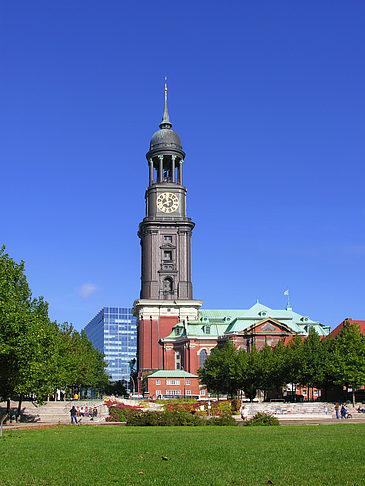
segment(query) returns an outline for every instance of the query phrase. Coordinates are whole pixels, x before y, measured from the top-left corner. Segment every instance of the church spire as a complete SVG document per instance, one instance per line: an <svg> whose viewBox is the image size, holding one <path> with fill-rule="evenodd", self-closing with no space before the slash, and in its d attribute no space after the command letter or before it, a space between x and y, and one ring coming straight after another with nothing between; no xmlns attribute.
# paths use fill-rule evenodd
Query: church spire
<svg viewBox="0 0 365 486"><path fill-rule="evenodd" d="M161 130L162 129L170 129L172 126L172 124L170 123L168 111L167 102L167 90L168 92L167 85L167 76L165 76L165 85L164 90L165 98L164 105L164 109L162 121L159 126Z"/></svg>

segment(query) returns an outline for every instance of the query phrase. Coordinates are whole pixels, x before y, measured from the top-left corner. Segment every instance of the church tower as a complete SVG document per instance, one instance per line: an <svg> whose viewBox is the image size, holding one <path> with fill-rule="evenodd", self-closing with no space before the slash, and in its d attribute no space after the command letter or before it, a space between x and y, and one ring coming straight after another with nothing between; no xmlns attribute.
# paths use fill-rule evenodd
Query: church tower
<svg viewBox="0 0 365 486"><path fill-rule="evenodd" d="M153 134L150 144L150 149L146 155L149 171L149 184L146 191L146 216L140 224L138 234L140 238L142 255L140 300L134 302L134 313L137 317L138 335L138 372L142 374L158 369L164 369L163 355L159 340L169 334L176 323L183 320L193 320L197 318L197 314L202 302L193 300L193 290L191 278L191 237L194 224L187 215L186 204L187 189L183 184L183 164L185 156L179 135L172 129L167 106L167 87L165 82L165 96L163 117L158 130Z"/></svg>

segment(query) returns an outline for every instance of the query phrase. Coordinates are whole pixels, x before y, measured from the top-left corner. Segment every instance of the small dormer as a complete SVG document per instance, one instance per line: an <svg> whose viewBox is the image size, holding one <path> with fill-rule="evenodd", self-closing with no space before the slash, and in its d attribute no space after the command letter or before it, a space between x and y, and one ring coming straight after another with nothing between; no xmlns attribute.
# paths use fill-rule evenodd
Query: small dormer
<svg viewBox="0 0 365 486"><path fill-rule="evenodd" d="M210 335L211 333L211 327L209 323L207 326L206 324L204 328L205 334Z"/></svg>
<svg viewBox="0 0 365 486"><path fill-rule="evenodd" d="M264 317L267 315L267 312L263 310L261 311L259 311L258 314L259 316Z"/></svg>
<svg viewBox="0 0 365 486"><path fill-rule="evenodd" d="M175 326L174 328L175 336L181 336L183 332L183 327L181 326Z"/></svg>
<svg viewBox="0 0 365 486"><path fill-rule="evenodd" d="M309 321L309 317L308 316L304 316L299 319L303 322L308 322Z"/></svg>

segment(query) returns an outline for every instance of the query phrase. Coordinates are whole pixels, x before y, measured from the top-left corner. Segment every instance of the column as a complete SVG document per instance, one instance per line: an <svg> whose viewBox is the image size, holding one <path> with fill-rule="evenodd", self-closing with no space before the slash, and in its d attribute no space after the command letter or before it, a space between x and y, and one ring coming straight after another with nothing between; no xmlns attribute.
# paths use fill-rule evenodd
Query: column
<svg viewBox="0 0 365 486"><path fill-rule="evenodd" d="M154 168L153 166L153 162L152 157L149 161L149 185L151 186L153 183L154 176L153 172Z"/></svg>
<svg viewBox="0 0 365 486"><path fill-rule="evenodd" d="M171 167L172 173L172 183L175 183L175 162L176 156L172 156L172 169Z"/></svg>
<svg viewBox="0 0 365 486"><path fill-rule="evenodd" d="M183 160L181 159L179 160L178 173L178 183L182 185L183 184L182 169Z"/></svg>
<svg viewBox="0 0 365 486"><path fill-rule="evenodd" d="M158 156L159 160L159 169L158 178L158 182L162 182L163 180L163 155L160 155Z"/></svg>

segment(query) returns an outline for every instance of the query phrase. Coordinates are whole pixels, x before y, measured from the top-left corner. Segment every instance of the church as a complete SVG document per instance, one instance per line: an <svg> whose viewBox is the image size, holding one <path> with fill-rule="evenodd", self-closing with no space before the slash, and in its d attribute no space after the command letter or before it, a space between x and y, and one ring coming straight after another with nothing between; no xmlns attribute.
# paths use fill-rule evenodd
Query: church
<svg viewBox="0 0 365 486"><path fill-rule="evenodd" d="M149 183L145 194L146 214L139 226L138 235L140 239L142 259L140 299L135 301L133 311L137 319L137 346L139 391L144 376L148 374L148 391L151 396L189 395L205 396L205 389L198 384L197 370L216 346L230 340L239 348L249 352L253 345L260 349L267 344L274 347L280 340L286 343L296 334L306 337L311 327L323 336L329 335L330 328L293 311L289 301L285 309L272 309L258 302L249 309L209 310L202 308L202 301L193 298L193 287L191 279L191 242L194 223L187 215L186 207L187 189L183 183L183 168L185 164L185 156L179 135L172 129L167 106L167 88L165 83L165 95L163 117L158 129L152 136L149 150L146 156L148 164Z"/></svg>

